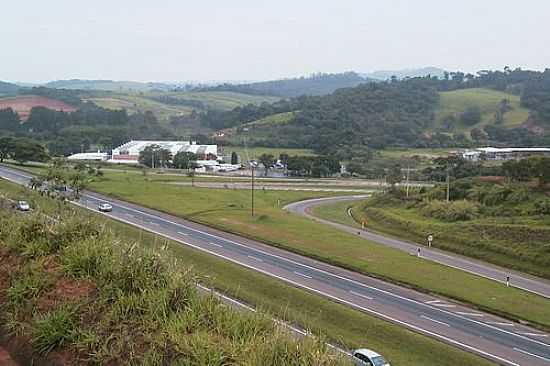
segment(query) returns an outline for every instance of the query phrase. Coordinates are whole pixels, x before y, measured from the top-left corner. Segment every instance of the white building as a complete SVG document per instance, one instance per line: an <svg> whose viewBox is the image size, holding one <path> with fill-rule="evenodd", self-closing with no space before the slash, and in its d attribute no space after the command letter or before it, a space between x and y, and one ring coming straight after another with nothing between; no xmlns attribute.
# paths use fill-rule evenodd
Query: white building
<svg viewBox="0 0 550 366"><path fill-rule="evenodd" d="M135 141L133 140L112 150L112 157L108 162L117 163L139 164L139 153L150 146L156 146L160 149L168 149L173 156L180 152L190 152L196 154L198 158L198 162L203 161L217 161L218 157L218 150L217 145L198 145L194 142L184 141Z"/></svg>
<svg viewBox="0 0 550 366"><path fill-rule="evenodd" d="M486 147L484 148L478 148L473 150L469 150L462 153L462 157L467 160L473 161L486 160L514 160L526 158L532 156L550 156L550 148L502 148Z"/></svg>
<svg viewBox="0 0 550 366"><path fill-rule="evenodd" d="M68 160L79 161L106 161L109 157L107 153L95 152L97 153L79 153L71 155L67 158Z"/></svg>

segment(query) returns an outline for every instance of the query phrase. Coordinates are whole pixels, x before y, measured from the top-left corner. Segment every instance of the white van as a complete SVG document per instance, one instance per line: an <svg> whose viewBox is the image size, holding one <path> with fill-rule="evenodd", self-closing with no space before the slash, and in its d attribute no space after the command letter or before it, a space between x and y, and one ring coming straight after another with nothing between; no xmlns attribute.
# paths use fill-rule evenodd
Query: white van
<svg viewBox="0 0 550 366"><path fill-rule="evenodd" d="M379 354L371 350L367 349L358 349L353 352L353 359L356 365L365 366L390 366L390 364Z"/></svg>

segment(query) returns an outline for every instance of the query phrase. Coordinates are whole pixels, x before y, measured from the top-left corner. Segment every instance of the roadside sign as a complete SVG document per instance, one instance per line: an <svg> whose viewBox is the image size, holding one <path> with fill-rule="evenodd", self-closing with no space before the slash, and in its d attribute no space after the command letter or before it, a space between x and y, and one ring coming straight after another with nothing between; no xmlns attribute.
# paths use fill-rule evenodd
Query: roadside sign
<svg viewBox="0 0 550 366"><path fill-rule="evenodd" d="M428 244L430 248L432 245L432 243L434 238L432 234L429 234L427 238Z"/></svg>

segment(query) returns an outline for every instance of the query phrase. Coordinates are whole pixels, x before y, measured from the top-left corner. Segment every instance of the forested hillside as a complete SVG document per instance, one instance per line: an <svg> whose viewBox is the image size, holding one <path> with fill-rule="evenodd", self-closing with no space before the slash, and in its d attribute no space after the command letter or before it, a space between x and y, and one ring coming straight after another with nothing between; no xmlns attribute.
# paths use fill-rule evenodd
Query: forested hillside
<svg viewBox="0 0 550 366"><path fill-rule="evenodd" d="M212 91L230 91L256 95L271 95L283 97L296 97L304 95L316 96L329 94L340 88L353 87L370 80L365 78L354 72L347 72L339 74L316 74L306 77L259 82L247 84L226 84L205 89Z"/></svg>
<svg viewBox="0 0 550 366"><path fill-rule="evenodd" d="M0 95L9 95L13 94L17 92L19 88L18 86L14 84L1 81L0 82Z"/></svg>

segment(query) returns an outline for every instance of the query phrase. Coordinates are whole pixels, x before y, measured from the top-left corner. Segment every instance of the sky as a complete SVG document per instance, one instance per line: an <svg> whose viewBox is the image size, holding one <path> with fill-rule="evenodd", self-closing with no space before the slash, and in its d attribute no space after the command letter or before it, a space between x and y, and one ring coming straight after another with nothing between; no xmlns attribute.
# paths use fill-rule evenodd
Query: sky
<svg viewBox="0 0 550 366"><path fill-rule="evenodd" d="M328 72L390 70L428 66L472 72L484 69L502 69L506 66L542 70L550 66L550 0L330 0L194 0L96 0L92 1L58 0L19 0L3 3L0 19L0 80L38 82L70 78L157 81L266 80Z"/></svg>

